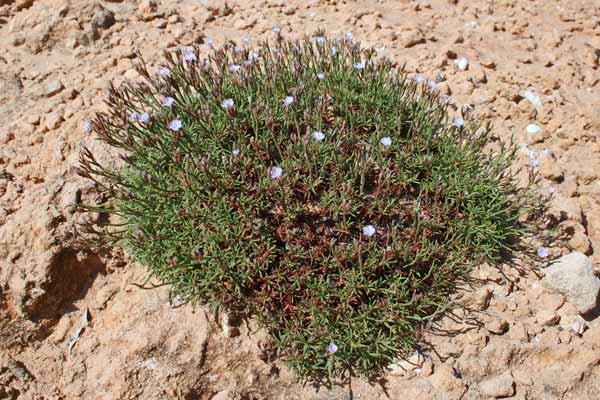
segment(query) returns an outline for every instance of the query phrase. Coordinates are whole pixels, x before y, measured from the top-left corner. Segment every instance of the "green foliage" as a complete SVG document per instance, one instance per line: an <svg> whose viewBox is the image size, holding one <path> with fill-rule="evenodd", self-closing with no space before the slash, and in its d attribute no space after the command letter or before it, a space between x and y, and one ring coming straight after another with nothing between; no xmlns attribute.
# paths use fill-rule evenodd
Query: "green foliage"
<svg viewBox="0 0 600 400"><path fill-rule="evenodd" d="M434 89L410 79L386 60L374 61L374 53L346 40L323 39L288 42L278 35L275 43L260 43L256 50L258 57L248 48L236 51L232 42L200 59L200 50L165 55L169 76L151 75L143 64L138 68L145 82L110 89L109 112L96 115L91 127L100 139L124 152L122 167L102 167L89 150L82 155L81 174L95 180L108 201L99 210L118 216L122 229L112 227L103 233L149 268L152 275L171 285L172 293L196 304L210 303L244 315L256 315L271 333L277 353L304 378L315 380L350 372L371 376L414 346L417 330L444 310L457 283L475 262L498 259L502 251L510 249L518 230L519 194L508 171L515 149L488 142L488 130L470 123L455 127L448 115L448 107ZM176 99L171 108L162 105L163 95ZM168 128L171 121L178 119L183 127L178 131ZM139 122L139 115L149 112L149 122ZM374 236L365 235L367 224L375 228ZM323 132L323 141L315 140L314 131ZM335 353L327 350L331 342L339 347ZM233 99L234 106L226 107L225 99ZM288 95L294 100L286 107L284 100Z"/></svg>

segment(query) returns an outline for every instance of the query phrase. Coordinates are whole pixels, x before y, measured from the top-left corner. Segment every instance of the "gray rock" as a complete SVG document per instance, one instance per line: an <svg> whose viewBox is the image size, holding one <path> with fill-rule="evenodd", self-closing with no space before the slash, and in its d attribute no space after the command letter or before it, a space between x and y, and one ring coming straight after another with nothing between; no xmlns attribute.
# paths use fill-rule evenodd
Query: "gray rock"
<svg viewBox="0 0 600 400"><path fill-rule="evenodd" d="M113 12L104 8L101 8L94 13L92 20L92 24L100 28L106 29L110 27L115 24L115 17Z"/></svg>
<svg viewBox="0 0 600 400"><path fill-rule="evenodd" d="M583 254L578 252L573 252L560 258L544 270L545 274L543 281L544 286L554 289L564 294L568 302L574 305L579 313L587 313L595 308L600 290L600 280L594 274L591 260Z"/></svg>
<svg viewBox="0 0 600 400"><path fill-rule="evenodd" d="M487 380L483 381L479 384L479 389L481 393L487 396L495 398L510 397L515 394L515 385L514 380L510 373L507 372L499 376L491 378Z"/></svg>

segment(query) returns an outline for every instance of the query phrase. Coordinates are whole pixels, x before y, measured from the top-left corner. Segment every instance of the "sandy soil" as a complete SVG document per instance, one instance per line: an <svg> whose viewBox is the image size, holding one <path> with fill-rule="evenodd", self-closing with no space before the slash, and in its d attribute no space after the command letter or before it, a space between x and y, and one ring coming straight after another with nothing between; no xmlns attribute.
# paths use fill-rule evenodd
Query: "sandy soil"
<svg viewBox="0 0 600 400"><path fill-rule="evenodd" d="M521 144L520 166L536 151L543 190L556 189L548 211L562 238L550 249L552 259L575 250L589 255L598 269L600 264L600 76L600 3L596 0L558 1L478 0L388 0L228 1L196 0L136 1L60 0L0 0L0 399L379 399L482 399L504 397L519 399L597 399L600 392L600 319L596 311L581 318L567 298L543 287L537 265L527 262L497 270L482 266L472 273L481 282L457 294L457 300L468 307L441 321L423 339L423 350L395 366L377 383L356 379L330 389L302 386L281 363L269 356L267 336L251 321L223 332L223 317L204 310L170 303L166 287L148 290L136 286L146 281L143 267L132 265L121 251L96 256L78 251L74 245L78 216L73 207L78 201L95 201L91 185L74 174L79 152L86 144L110 161L111 154L81 130L81 123L103 107L102 101L108 82L134 78L135 49L151 63L159 59L162 52L209 38L217 44L248 35L255 40L270 37L272 26L280 26L286 36L299 37L323 29L331 36L353 31L354 37L415 72L442 80L442 89L459 106L470 104L476 117L494 123L494 134L506 140L512 136ZM466 57L469 68L461 70L455 61ZM538 124L541 132L527 133L528 124Z"/></svg>

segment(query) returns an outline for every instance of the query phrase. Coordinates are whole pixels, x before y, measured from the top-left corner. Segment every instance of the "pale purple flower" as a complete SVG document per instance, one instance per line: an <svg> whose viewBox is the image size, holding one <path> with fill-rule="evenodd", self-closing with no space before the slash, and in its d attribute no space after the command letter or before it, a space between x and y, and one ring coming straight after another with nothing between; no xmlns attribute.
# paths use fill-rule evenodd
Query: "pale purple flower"
<svg viewBox="0 0 600 400"><path fill-rule="evenodd" d="M544 247L539 247L537 250L537 255L542 258L544 258L548 257L549 253L547 249Z"/></svg>
<svg viewBox="0 0 600 400"><path fill-rule="evenodd" d="M459 117L455 118L452 124L455 127L462 127L464 124L464 119L462 117Z"/></svg>
<svg viewBox="0 0 600 400"><path fill-rule="evenodd" d="M171 97L167 96L165 96L162 101L162 105L166 107L171 108L174 103L175 103L175 99Z"/></svg>
<svg viewBox="0 0 600 400"><path fill-rule="evenodd" d="M332 47L331 50L331 55L332 57L336 57L337 53L337 49L336 47Z"/></svg>
<svg viewBox="0 0 600 400"><path fill-rule="evenodd" d="M176 119L169 123L169 129L176 132L180 130L183 126L183 125L181 121L182 120Z"/></svg>
<svg viewBox="0 0 600 400"><path fill-rule="evenodd" d="M420 84L421 83L425 81L425 77L423 75L417 74L416 76L415 74L414 80L415 82Z"/></svg>
<svg viewBox="0 0 600 400"><path fill-rule="evenodd" d="M236 149L238 148L232 150L232 154L235 156L238 156L240 153L240 149Z"/></svg>
<svg viewBox="0 0 600 400"><path fill-rule="evenodd" d="M244 60L243 64L245 65L243 66L249 66L253 63L252 62L251 60Z"/></svg>
<svg viewBox="0 0 600 400"><path fill-rule="evenodd" d="M316 73L316 76L319 80L323 80L325 76L325 74L323 73Z"/></svg>
<svg viewBox="0 0 600 400"><path fill-rule="evenodd" d="M346 32L345 34L345 38L347 41L351 41L353 40L353 36L352 32Z"/></svg>
<svg viewBox="0 0 600 400"><path fill-rule="evenodd" d="M327 352L331 354L333 354L337 352L338 351L338 347L335 343L331 342L327 347Z"/></svg>
<svg viewBox="0 0 600 400"><path fill-rule="evenodd" d="M136 112L132 112L129 116L129 121L132 123L137 122L139 119L139 117L137 113Z"/></svg>
<svg viewBox="0 0 600 400"><path fill-rule="evenodd" d="M143 112L139 117L139 122L144 124L149 122L150 120L150 114L147 112Z"/></svg>
<svg viewBox="0 0 600 400"><path fill-rule="evenodd" d="M374 226L370 224L369 224L362 227L362 234L368 237L371 237L376 234L376 230Z"/></svg>
<svg viewBox="0 0 600 400"><path fill-rule="evenodd" d="M273 33L278 34L282 31L281 30L279 27L274 27L272 30Z"/></svg>
<svg viewBox="0 0 600 400"><path fill-rule="evenodd" d="M251 41L252 39L249 37L247 36L243 38L242 41L244 44L248 45Z"/></svg>
<svg viewBox="0 0 600 400"><path fill-rule="evenodd" d="M228 109L234 106L234 100L230 98L226 98L228 99L224 99L221 104L223 108Z"/></svg>
<svg viewBox="0 0 600 400"><path fill-rule="evenodd" d="M557 190L553 187L550 187L547 189L549 194L554 194L556 191Z"/></svg>
<svg viewBox="0 0 600 400"><path fill-rule="evenodd" d="M382 137L379 142L381 142L379 143L385 147L389 147L392 143L392 141L390 137Z"/></svg>
<svg viewBox="0 0 600 400"><path fill-rule="evenodd" d="M316 38L315 36L315 40L317 44L323 44L325 42L325 38L321 36L317 36Z"/></svg>
<svg viewBox="0 0 600 400"><path fill-rule="evenodd" d="M360 62L356 62L358 63L354 63L354 65L353 65L355 69L360 70L364 69L365 66L364 63Z"/></svg>
<svg viewBox="0 0 600 400"><path fill-rule="evenodd" d="M283 99L283 103L286 108L290 106L294 101L294 98L291 96L286 96L284 100Z"/></svg>
<svg viewBox="0 0 600 400"><path fill-rule="evenodd" d="M166 77L170 75L170 70L166 67L161 67L158 72L161 77Z"/></svg>
<svg viewBox="0 0 600 400"><path fill-rule="evenodd" d="M435 90L439 89L438 88L438 86L437 82L431 80L429 81L428 81L427 85L430 89Z"/></svg>
<svg viewBox="0 0 600 400"><path fill-rule="evenodd" d="M92 128L91 122L89 120L85 120L82 126L83 131L85 132L89 132Z"/></svg>
<svg viewBox="0 0 600 400"><path fill-rule="evenodd" d="M182 52L184 61L190 62L196 60L196 56L193 52L193 51L187 48L184 48Z"/></svg>
<svg viewBox="0 0 600 400"><path fill-rule="evenodd" d="M259 54L255 52L251 52L248 56L248 60L250 61L254 61L258 60L259 56Z"/></svg>
<svg viewBox="0 0 600 400"><path fill-rule="evenodd" d="M281 177L283 172L282 168L278 167L280 166L275 166L270 169L270 177L273 179L277 179Z"/></svg>
<svg viewBox="0 0 600 400"><path fill-rule="evenodd" d="M325 136L322 132L318 131L314 131L312 134L312 139L316 142L321 142L323 139L324 141Z"/></svg>
<svg viewBox="0 0 600 400"><path fill-rule="evenodd" d="M441 96L441 101L442 99L443 104L448 104L452 98L448 95L445 94Z"/></svg>
<svg viewBox="0 0 600 400"><path fill-rule="evenodd" d="M204 44L206 44L208 47L213 48L213 40L211 39L205 39Z"/></svg>
<svg viewBox="0 0 600 400"><path fill-rule="evenodd" d="M228 67L229 71L234 72L239 72L241 70L241 66L239 65L233 64Z"/></svg>
<svg viewBox="0 0 600 400"><path fill-rule="evenodd" d="M235 48L234 46L234 52L237 53L241 53L243 49L240 47L236 46Z"/></svg>
<svg viewBox="0 0 600 400"><path fill-rule="evenodd" d="M540 163L538 159L536 158L530 157L528 161L528 165L533 168L534 168L538 167Z"/></svg>

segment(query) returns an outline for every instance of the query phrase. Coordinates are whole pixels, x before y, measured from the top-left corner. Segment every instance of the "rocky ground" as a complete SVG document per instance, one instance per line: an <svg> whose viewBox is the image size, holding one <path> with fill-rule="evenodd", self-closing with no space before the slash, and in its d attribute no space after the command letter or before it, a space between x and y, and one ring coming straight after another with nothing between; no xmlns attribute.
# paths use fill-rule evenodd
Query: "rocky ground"
<svg viewBox="0 0 600 400"><path fill-rule="evenodd" d="M518 399L597 399L600 392L600 314L595 305L598 282L591 269L600 269L600 71L600 3L596 0L521 1L517 0L363 0L241 0L225 2L213 0L118 1L78 0L0 0L0 399L310 399L481 399L507 397ZM112 156L80 128L83 122L101 108L108 82L137 78L133 67L138 49L151 66L164 51L211 39L217 44L248 35L255 40L271 37L272 26L280 26L286 36L299 37L322 29L334 36L351 30L356 38L414 71L442 81L441 88L459 106L470 104L476 117L493 122L495 135L521 143L520 166L538 159L542 194L553 187L548 215L560 238L549 248L551 260L576 251L588 255L593 262L577 253L552 270L528 259L498 270L483 266L474 271L475 284L457 294L458 308L423 337L423 348L408 360L399 361L382 380L371 383L358 379L330 389L302 386L286 368L269 355L266 335L251 321L229 329L223 318L204 309L170 303L167 288L143 289L144 269L129 263L125 253L90 255L75 247L78 201L94 201L90 184L74 174L81 147L90 145L108 161Z"/></svg>

